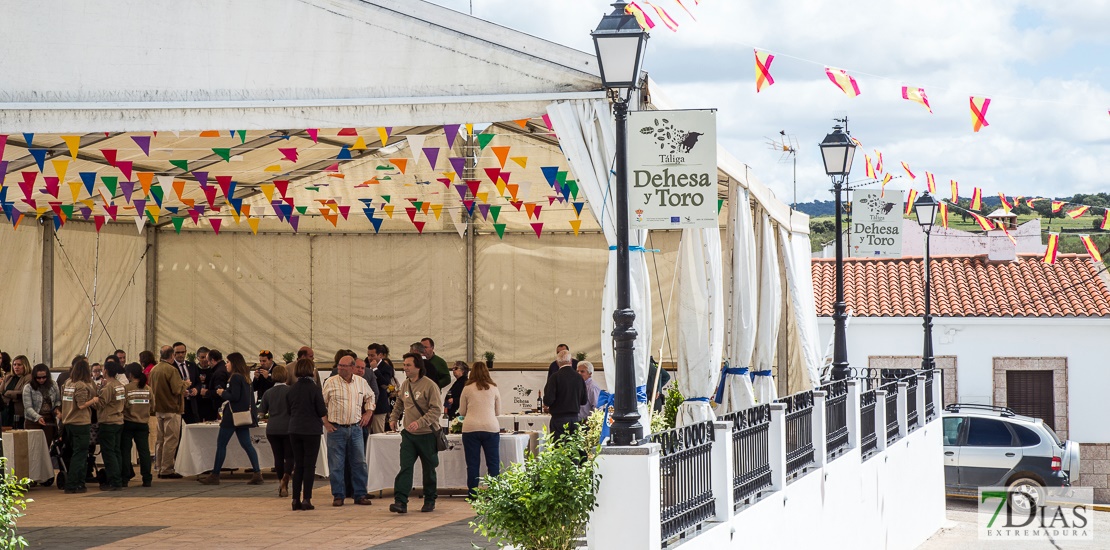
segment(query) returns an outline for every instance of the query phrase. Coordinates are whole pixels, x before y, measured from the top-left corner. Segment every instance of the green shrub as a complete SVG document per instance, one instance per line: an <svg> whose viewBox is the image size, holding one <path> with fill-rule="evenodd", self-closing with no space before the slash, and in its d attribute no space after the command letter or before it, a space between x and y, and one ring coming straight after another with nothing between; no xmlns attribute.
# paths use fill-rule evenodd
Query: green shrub
<svg viewBox="0 0 1110 550"><path fill-rule="evenodd" d="M600 480L596 467L598 445L596 439L588 439L588 429L565 435L558 444L553 444L546 429L541 435L540 450L536 456L528 458L524 463L511 465L498 476L484 478L485 487L480 487L470 501L477 516L470 524L474 531L499 544L509 544L521 550L573 550L577 544L576 539L583 534L591 512L597 505L596 494Z"/></svg>
<svg viewBox="0 0 1110 550"><path fill-rule="evenodd" d="M6 466L7 458L0 457L0 523L3 527L2 535L0 535L0 549L24 549L28 544L24 537L17 534L16 525L17 519L24 516L27 505L34 500L23 498L31 480L24 478L19 478L9 472Z"/></svg>
<svg viewBox="0 0 1110 550"><path fill-rule="evenodd" d="M664 419L664 427L661 431L672 429L676 426L676 420L678 409L681 404L684 400L684 398L677 388L677 384L672 384L666 393L664 402L662 415ZM653 433L657 432L656 431L653 424Z"/></svg>

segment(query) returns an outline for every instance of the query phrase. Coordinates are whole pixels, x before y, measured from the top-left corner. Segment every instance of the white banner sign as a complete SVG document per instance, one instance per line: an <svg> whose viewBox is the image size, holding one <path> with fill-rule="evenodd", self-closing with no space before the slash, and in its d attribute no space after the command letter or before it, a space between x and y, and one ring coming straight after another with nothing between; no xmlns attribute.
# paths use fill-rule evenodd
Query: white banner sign
<svg viewBox="0 0 1110 550"><path fill-rule="evenodd" d="M628 152L629 223L632 230L645 229L718 228L716 136L715 110L689 110L685 111L637 111L628 113Z"/></svg>
<svg viewBox="0 0 1110 550"><path fill-rule="evenodd" d="M853 191L851 218L849 233L850 257L901 257L902 249L903 191L898 190L885 191L885 197L880 189L861 189Z"/></svg>

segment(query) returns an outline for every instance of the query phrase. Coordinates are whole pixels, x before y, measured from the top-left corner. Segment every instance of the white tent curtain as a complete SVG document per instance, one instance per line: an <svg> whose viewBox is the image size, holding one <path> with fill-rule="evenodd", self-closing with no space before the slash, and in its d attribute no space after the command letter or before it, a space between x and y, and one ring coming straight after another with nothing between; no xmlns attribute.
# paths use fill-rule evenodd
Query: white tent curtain
<svg viewBox="0 0 1110 550"><path fill-rule="evenodd" d="M807 234L790 234L785 228L779 227L780 243L786 269L788 289L791 301L798 343L805 366L805 371L810 387L817 387L820 383L821 353L812 286L812 274L809 268L810 260L810 242Z"/></svg>
<svg viewBox="0 0 1110 550"><path fill-rule="evenodd" d="M730 299L726 350L725 355L727 363L722 369L722 375L715 400L719 404L721 412L745 409L756 403L749 371L756 338L757 288L758 275L755 254L756 248L749 192L738 185L731 185L729 200L729 216L731 267Z"/></svg>
<svg viewBox="0 0 1110 550"><path fill-rule="evenodd" d="M757 402L768 403L776 399L776 389L772 374L781 314L781 288L775 234L771 224L770 217L766 212L761 212L760 239L761 239L759 293L759 302L757 324L757 339L754 351L754 376L753 387Z"/></svg>
<svg viewBox="0 0 1110 550"><path fill-rule="evenodd" d="M723 346L724 312L722 281L720 233L719 229L684 229L679 249L678 268L678 378L679 390L686 399L679 407L676 420L677 427L716 419L709 401L717 386Z"/></svg>
<svg viewBox="0 0 1110 550"><path fill-rule="evenodd" d="M602 362L608 388L615 388L615 353L612 345L613 313L616 309L616 198L615 183L610 177L615 155L615 124L606 100L573 100L553 103L548 106L549 117L580 188L584 192L591 211L602 229L609 247L609 258L602 301L601 338ZM638 334L634 354L635 381L638 396L643 395L638 407L642 421L646 425L648 414L646 391L647 372L652 336L650 283L644 247L648 231L630 231L630 305L636 316L633 326Z"/></svg>

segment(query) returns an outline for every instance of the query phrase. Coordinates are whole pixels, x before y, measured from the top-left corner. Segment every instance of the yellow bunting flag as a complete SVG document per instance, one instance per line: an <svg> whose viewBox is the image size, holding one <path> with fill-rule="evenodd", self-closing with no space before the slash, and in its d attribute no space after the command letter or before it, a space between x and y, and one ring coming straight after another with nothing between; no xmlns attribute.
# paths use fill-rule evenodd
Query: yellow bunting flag
<svg viewBox="0 0 1110 550"><path fill-rule="evenodd" d="M1095 261L1101 263L1102 259L1101 254L1097 247L1089 235L1080 235L1079 237L1091 258Z"/></svg>
<svg viewBox="0 0 1110 550"><path fill-rule="evenodd" d="M257 235L259 224L259 218L248 218L247 221L253 234Z"/></svg>
<svg viewBox="0 0 1110 550"><path fill-rule="evenodd" d="M53 160L51 161L55 171L55 173L59 181L64 181L70 160L66 159L59 159L57 160Z"/></svg>
<svg viewBox="0 0 1110 550"><path fill-rule="evenodd" d="M970 215L972 215L981 228L985 231L989 231L994 228L994 224L987 218L979 214L973 212L969 212Z"/></svg>
<svg viewBox="0 0 1110 550"><path fill-rule="evenodd" d="M581 219L576 219L574 220L570 220L569 222L574 232L574 235L578 237L581 225Z"/></svg>
<svg viewBox="0 0 1110 550"><path fill-rule="evenodd" d="M988 98L970 96L970 109L974 132L979 132L982 127L989 126L986 116L991 100Z"/></svg>
<svg viewBox="0 0 1110 550"><path fill-rule="evenodd" d="M936 194L936 189L935 176L930 172L926 171L927 188L929 193Z"/></svg>
<svg viewBox="0 0 1110 550"><path fill-rule="evenodd" d="M439 220L440 218L443 206L442 204L434 204L430 206L430 208L436 220Z"/></svg>
<svg viewBox="0 0 1110 550"><path fill-rule="evenodd" d="M951 192L952 196L951 197L951 202L958 203L958 181L954 180L950 180Z"/></svg>
<svg viewBox="0 0 1110 550"><path fill-rule="evenodd" d="M908 191L907 198L905 209L905 215L909 215L913 210L913 206L915 201L918 194L917 190L912 188Z"/></svg>
<svg viewBox="0 0 1110 550"><path fill-rule="evenodd" d="M769 69L774 58L773 54L755 49L755 72L757 93L774 84L774 81Z"/></svg>
<svg viewBox="0 0 1110 550"><path fill-rule="evenodd" d="M363 150L367 149L367 147L364 139L362 136L358 136L354 144L349 148L352 150Z"/></svg>
<svg viewBox="0 0 1110 550"><path fill-rule="evenodd" d="M281 172L281 168L280 165L270 165L265 168L264 167L264 172Z"/></svg>
<svg viewBox="0 0 1110 550"><path fill-rule="evenodd" d="M264 183L259 185L260 190L262 191L266 199L266 203L268 204L272 203L273 199L273 194L276 186L272 183Z"/></svg>
<svg viewBox="0 0 1110 550"><path fill-rule="evenodd" d="M389 138L389 131L383 127L378 127L378 131L382 147L386 146Z"/></svg>
<svg viewBox="0 0 1110 550"><path fill-rule="evenodd" d="M843 92L850 97L855 97L861 94L858 84L855 79L844 70L829 67L825 67L825 71L830 81L835 85Z"/></svg>
<svg viewBox="0 0 1110 550"><path fill-rule="evenodd" d="M1049 233L1049 236L1043 261L1045 263L1051 265L1055 264L1059 243L1059 233Z"/></svg>
<svg viewBox="0 0 1110 550"><path fill-rule="evenodd" d="M474 195L476 200L477 200L482 203L488 203L488 193L487 191L483 191Z"/></svg>
<svg viewBox="0 0 1110 550"><path fill-rule="evenodd" d="M392 219L394 210L394 205L387 205L382 208L386 213L389 218Z"/></svg>
<svg viewBox="0 0 1110 550"><path fill-rule="evenodd" d="M949 227L948 220L948 204L942 201L939 205L939 210L941 221L941 226L946 229Z"/></svg>
<svg viewBox="0 0 1110 550"><path fill-rule="evenodd" d="M514 161L517 164L522 168L526 168L528 159L528 157L524 156L520 156L516 157L510 157L510 160Z"/></svg>
<svg viewBox="0 0 1110 550"><path fill-rule="evenodd" d="M973 190L973 194L971 199L970 208L972 210L980 210L982 207L982 192L980 188L976 187Z"/></svg>
<svg viewBox="0 0 1110 550"><path fill-rule="evenodd" d="M71 193L73 202L77 202L80 192L82 188L82 182L69 182L69 186L71 190Z"/></svg>
<svg viewBox="0 0 1110 550"><path fill-rule="evenodd" d="M61 138L66 144L73 159L76 159L79 151L80 143L80 135L67 135L65 136L61 136Z"/></svg>
<svg viewBox="0 0 1110 550"><path fill-rule="evenodd" d="M1068 217L1072 219L1076 219L1085 214L1089 210L1089 206L1081 206L1072 210L1071 210L1066 213Z"/></svg>

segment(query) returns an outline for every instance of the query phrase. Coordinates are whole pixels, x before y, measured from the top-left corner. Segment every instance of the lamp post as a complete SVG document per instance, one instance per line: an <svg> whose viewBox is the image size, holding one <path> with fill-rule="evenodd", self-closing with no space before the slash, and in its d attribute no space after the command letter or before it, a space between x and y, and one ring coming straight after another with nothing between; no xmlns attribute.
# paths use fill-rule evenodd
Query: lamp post
<svg viewBox="0 0 1110 550"><path fill-rule="evenodd" d="M835 204L836 258L835 262L836 290L836 300L834 304L834 347L831 377L835 380L847 379L849 375L846 346L846 306L844 298L843 277L842 192L850 172L855 150L855 144L840 125L836 125L820 144L821 152L826 172L830 177L834 186ZM842 122L847 123L846 117Z"/></svg>
<svg viewBox="0 0 1110 550"><path fill-rule="evenodd" d="M627 115L629 98L637 87L648 36L632 16L625 13L626 2L619 1L612 4L614 11L603 17L597 28L591 33L595 46L602 83L612 100L616 124L615 142L617 295L613 334L615 357L614 421L610 431L612 445L625 446L633 445L644 437L636 404L635 373L633 353L637 333L633 326L635 315L630 303L629 229L627 183Z"/></svg>
<svg viewBox="0 0 1110 550"><path fill-rule="evenodd" d="M931 231L940 204L926 192L915 201L914 206L915 213L919 224L925 233L924 264L924 311L923 318L924 334L923 355L921 369L930 371L935 368L935 363L932 344L931 291L930 260L930 243Z"/></svg>

